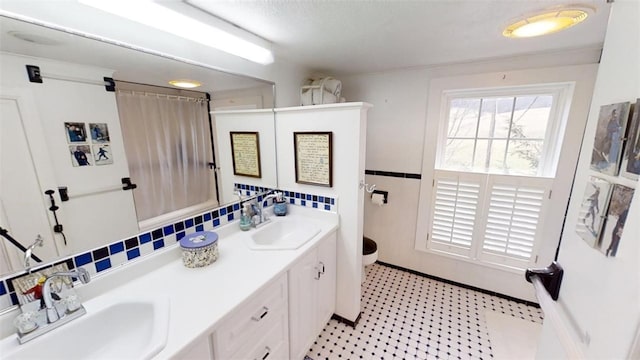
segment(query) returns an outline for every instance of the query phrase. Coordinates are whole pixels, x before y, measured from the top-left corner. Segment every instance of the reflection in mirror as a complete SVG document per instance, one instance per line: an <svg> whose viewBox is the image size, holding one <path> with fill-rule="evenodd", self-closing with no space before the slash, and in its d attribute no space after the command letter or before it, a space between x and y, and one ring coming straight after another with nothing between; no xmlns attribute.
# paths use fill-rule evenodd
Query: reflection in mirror
<svg viewBox="0 0 640 360"><path fill-rule="evenodd" d="M222 173L228 171L215 161L218 150L208 111L273 108L273 83L218 71L214 68L128 48L6 17L0 17L0 138L0 227L27 248L34 243L39 234L43 239L43 246L33 246L32 253L45 262L91 249L218 205L218 193L215 166ZM0 237L0 273L22 270L25 264L24 253ZM167 82L177 79L194 79L203 85L191 91L172 88ZM30 74L37 82L29 81L26 65L35 65ZM104 77L116 80L105 84ZM44 193L52 190L52 197ZM38 263L31 259L31 267Z"/></svg>

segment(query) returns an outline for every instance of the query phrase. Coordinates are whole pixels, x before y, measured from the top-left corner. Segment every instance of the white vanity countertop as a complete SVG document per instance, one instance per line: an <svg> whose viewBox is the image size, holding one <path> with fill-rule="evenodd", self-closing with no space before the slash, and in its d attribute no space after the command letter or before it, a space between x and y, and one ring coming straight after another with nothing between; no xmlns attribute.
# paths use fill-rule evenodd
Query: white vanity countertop
<svg viewBox="0 0 640 360"><path fill-rule="evenodd" d="M240 232L237 221L214 230L219 234L218 244L219 258L211 265L201 268L187 268L183 266L180 247L174 247L156 255L151 255L132 264L119 267L87 284L76 289L85 302L86 311L91 313L92 303L103 303L111 299L115 302L140 298L167 298L170 302L169 327L166 346L154 359L162 359L174 357L197 341L201 341L213 331L217 323L275 278L286 270L298 257L317 245L318 241L338 228L338 216L334 213L294 206L289 206L289 213L306 217L321 227L320 233L296 250L250 250L243 239L256 229ZM64 326L73 326L72 322Z"/></svg>

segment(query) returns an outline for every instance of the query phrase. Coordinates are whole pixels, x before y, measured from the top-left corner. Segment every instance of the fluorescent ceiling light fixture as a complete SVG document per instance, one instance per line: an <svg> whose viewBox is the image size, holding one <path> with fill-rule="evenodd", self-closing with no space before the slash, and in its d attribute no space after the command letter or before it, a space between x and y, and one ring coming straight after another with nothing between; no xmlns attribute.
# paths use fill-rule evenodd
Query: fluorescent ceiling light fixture
<svg viewBox="0 0 640 360"><path fill-rule="evenodd" d="M272 63L274 59L270 50L222 30L199 21L163 6L150 0L77 0L81 3L154 28L223 51L263 65Z"/></svg>
<svg viewBox="0 0 640 360"><path fill-rule="evenodd" d="M506 37L515 38L523 38L532 37L554 33L575 25L585 20L588 16L588 12L584 9L570 8L572 9L562 9L531 16L516 22L506 27L502 34Z"/></svg>
<svg viewBox="0 0 640 360"><path fill-rule="evenodd" d="M179 79L181 80L173 80L169 81L169 85L170 84L177 87L184 88L194 88L198 87L202 85L201 83L197 81L184 79Z"/></svg>

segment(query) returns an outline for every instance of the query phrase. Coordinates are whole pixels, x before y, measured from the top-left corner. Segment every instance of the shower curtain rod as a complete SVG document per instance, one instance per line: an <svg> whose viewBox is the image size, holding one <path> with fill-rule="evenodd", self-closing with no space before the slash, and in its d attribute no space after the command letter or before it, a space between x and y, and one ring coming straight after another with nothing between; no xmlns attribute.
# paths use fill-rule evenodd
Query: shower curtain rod
<svg viewBox="0 0 640 360"><path fill-rule="evenodd" d="M174 99L191 101L191 100L199 102L208 102L209 100L205 97L196 97L180 95L174 95L166 94L151 92L144 91L126 90L117 89L117 92L128 93L135 95L153 96L160 97L165 97L170 99Z"/></svg>

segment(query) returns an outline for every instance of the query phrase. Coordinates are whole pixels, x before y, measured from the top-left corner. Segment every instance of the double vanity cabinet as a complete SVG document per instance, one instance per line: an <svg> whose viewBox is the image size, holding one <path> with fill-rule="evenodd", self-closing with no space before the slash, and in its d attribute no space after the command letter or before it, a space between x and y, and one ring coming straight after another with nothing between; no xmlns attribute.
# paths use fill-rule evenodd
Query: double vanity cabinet
<svg viewBox="0 0 640 360"><path fill-rule="evenodd" d="M268 284L222 320L211 334L198 341L176 358L182 359L264 359L302 359L333 314L335 307L336 269L336 232L327 235L291 265L287 271Z"/></svg>
<svg viewBox="0 0 640 360"><path fill-rule="evenodd" d="M336 261L336 233L332 232L319 240L315 246L302 255L283 273L260 290L216 325L215 330L210 334L205 336L175 358L182 359L264 359L303 359L308 350L333 314L335 307Z"/></svg>
<svg viewBox="0 0 640 360"><path fill-rule="evenodd" d="M338 218L336 213L291 205L286 217L273 217L268 225L241 232L236 221L217 228L219 257L213 264L200 268L185 268L181 258L181 249L176 245L94 277L90 283L75 287L86 309L86 314L22 345L18 343L15 334L3 330L0 349L2 359L47 358L84 359L187 359L192 360L265 359L302 359L336 309L336 249ZM11 312L0 316L1 329L9 329L18 312ZM79 336L83 339L80 343L67 346L56 346L76 341ZM260 242L260 250L256 250L256 242Z"/></svg>

